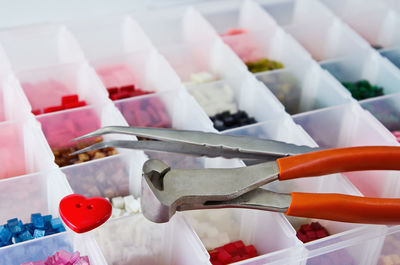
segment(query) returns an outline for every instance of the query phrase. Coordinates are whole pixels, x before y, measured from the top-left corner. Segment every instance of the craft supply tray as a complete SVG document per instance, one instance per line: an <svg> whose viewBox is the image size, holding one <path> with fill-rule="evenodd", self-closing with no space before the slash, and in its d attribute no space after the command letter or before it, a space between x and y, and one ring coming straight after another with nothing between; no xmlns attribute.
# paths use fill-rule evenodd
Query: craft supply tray
<svg viewBox="0 0 400 265"><path fill-rule="evenodd" d="M395 1L328 0L184 1L168 5L142 4L137 10L106 18L80 19L0 29L0 225L15 217L28 222L30 215L37 212L59 216L58 203L66 195L76 193L88 196L112 197L129 195L140 196L142 165L149 158L160 158L177 168L240 167L245 163L237 159L199 158L169 154L118 149L115 155L61 167L56 164L52 149L70 144L71 139L107 125L146 126L194 130L252 136L298 144L328 148L369 145L399 145L394 132L400 130L400 38L396 30L400 24L400 7ZM211 264L208 250L238 240L257 248L258 256L237 264L332 264L353 265L400 264L393 261L400 258L400 226L367 225L287 217L283 214L264 211L239 209L178 212L167 224L150 223L139 213L113 218L97 229L83 235L68 231L0 248L0 265L19 265L25 262L43 260L60 250L77 251L88 256L91 264L99 265L158 264ZM395 171L369 171L340 174L268 184L269 189L282 192L301 192L336 193L375 197L400 197L400 173ZM227 86L230 90L230 104L254 119L255 123L217 131L202 102L195 96L196 90L215 89L212 107L223 103ZM341 82L354 82L364 80L383 89L383 95L359 100L354 98ZM295 236L299 226L317 221L329 231L330 236L304 243ZM76 94L86 105L33 115L34 111L57 105L62 96ZM284 68L256 73L249 72L245 62L266 58L282 63ZM150 93L111 100L107 89L132 85ZM213 78L203 85L192 81L195 73L206 73ZM138 139L129 136L107 135L105 139ZM225 34L233 29L239 29L237 33Z"/></svg>

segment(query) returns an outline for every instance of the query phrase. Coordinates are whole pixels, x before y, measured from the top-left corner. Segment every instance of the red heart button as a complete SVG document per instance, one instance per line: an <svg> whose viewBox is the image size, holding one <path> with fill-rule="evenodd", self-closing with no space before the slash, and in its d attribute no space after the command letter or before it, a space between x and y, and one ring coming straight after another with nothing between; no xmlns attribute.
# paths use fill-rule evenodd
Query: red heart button
<svg viewBox="0 0 400 265"><path fill-rule="evenodd" d="M109 201L103 198L99 197L87 198L81 195L77 194L72 194L65 197L60 201L59 208L59 212L62 219L69 228L78 233L83 233L91 230L96 228L101 225L109 219L111 215L112 211L112 207Z"/></svg>

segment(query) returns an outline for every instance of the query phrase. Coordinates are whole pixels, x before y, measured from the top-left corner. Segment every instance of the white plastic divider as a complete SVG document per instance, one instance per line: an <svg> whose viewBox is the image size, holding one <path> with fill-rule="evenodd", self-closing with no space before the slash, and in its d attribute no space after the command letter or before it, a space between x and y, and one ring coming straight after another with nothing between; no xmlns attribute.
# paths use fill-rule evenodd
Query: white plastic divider
<svg viewBox="0 0 400 265"><path fill-rule="evenodd" d="M298 253L292 253L293 259L289 264L295 264L294 261L299 262L304 259L304 255L309 258L307 262L315 262L314 264L321 264L321 260L333 254L330 253L340 248L341 255L347 257L348 264L371 264L366 262L372 258L368 256L357 255L357 253L370 251L375 248L380 246L382 240L374 240L365 244L361 244L354 242L351 243L351 247L345 247L342 242L345 238L360 234L360 230L367 234L374 234L376 238L376 233L384 228L377 226L363 226L363 225L312 219L287 217L293 227L297 230L301 224L319 221L329 232L331 236L305 244L305 249L313 251L300 252ZM243 135L282 141L290 143L301 144L312 146L316 146L316 144L306 132L289 117L286 113L271 120L266 122L240 129L235 129L225 132L226 134ZM295 180L285 181L267 184L264 188L275 191L288 193L293 192L343 193L341 194L362 195L347 179L338 174L333 174L316 178L307 178ZM288 264L289 261L281 257L279 252L274 253L257 258L266 263L274 261L273 257L280 257L276 263L271 264ZM260 220L262 212L253 212L258 216L251 219L255 220ZM261 234L262 229L258 228L256 231ZM319 262L314 261L317 255ZM254 262L254 264L265 264L263 263L258 263ZM252 234L247 231L245 234ZM250 260L248 264L253 264Z"/></svg>
<svg viewBox="0 0 400 265"><path fill-rule="evenodd" d="M353 82L362 79L366 79L374 85L383 86L385 94L400 92L397 85L400 81L400 71L387 60L382 57L352 30L324 6L316 1L290 1L290 5L280 10L280 14L285 12L287 17L291 17L285 29L290 33L313 55L314 59L321 61L321 66L328 71L340 81L344 82L349 81ZM308 14L302 11L309 7L310 3L319 11ZM313 16L319 19L319 23L313 23ZM319 36L323 33L325 37L318 39L312 36ZM267 11L272 5L264 5ZM338 86L338 89L344 89L343 86ZM325 14L321 18L320 14Z"/></svg>
<svg viewBox="0 0 400 265"><path fill-rule="evenodd" d="M44 170L54 167L52 163L52 157L45 145L45 140L37 123L32 119L24 119L26 120L4 122L0 124L1 142L1 163L0 178L8 178Z"/></svg>
<svg viewBox="0 0 400 265"><path fill-rule="evenodd" d="M175 89L180 86L180 80L164 58L154 48L150 40L145 34L137 23L129 15L122 18L116 17L106 21L93 20L85 21L80 21L69 25L69 27L81 45L90 63L96 70L105 87L108 88L125 86L134 84L136 88L157 92L171 89ZM98 30L94 31L91 29L100 25L103 25Z"/></svg>
<svg viewBox="0 0 400 265"><path fill-rule="evenodd" d="M11 65L1 45L0 46L0 76L10 74L11 70Z"/></svg>
<svg viewBox="0 0 400 265"><path fill-rule="evenodd" d="M147 91L159 92L178 88L182 88L181 83L179 78L163 56L162 56L154 49L150 49L152 50L126 54L123 54L110 58L99 59L91 61L92 64L103 83L106 88L119 87L133 84L137 88Z"/></svg>
<svg viewBox="0 0 400 265"><path fill-rule="evenodd" d="M393 45L399 44L400 38L397 33L397 29L400 22L399 17L399 13L395 10L392 9L381 1L371 0L341 0L339 1L319 0L334 12L339 17L348 24L372 45L384 47L389 47Z"/></svg>
<svg viewBox="0 0 400 265"><path fill-rule="evenodd" d="M123 54L133 53L141 51L145 51L151 49L153 46L150 40L141 29L137 22L128 16L112 16L105 19L96 19L75 21L67 23L67 27L78 42L84 53L86 58L90 61L94 61L100 59L114 57Z"/></svg>
<svg viewBox="0 0 400 265"><path fill-rule="evenodd" d="M218 39L213 40L215 41L199 42L195 43L161 47L159 49L160 53L165 57L173 69L176 71L182 82L191 82L191 74L202 72L209 72L217 79L236 78L247 73L247 68L228 46Z"/></svg>
<svg viewBox="0 0 400 265"><path fill-rule="evenodd" d="M398 146L398 143L393 135L367 111L362 109L358 104L350 104L339 106L317 111L307 114L294 115L295 122L301 125L321 147L330 148L352 146L375 145L385 145ZM358 172L349 172L344 174L365 196L392 197L396 197L399 191L399 172L395 171L360 171Z"/></svg>
<svg viewBox="0 0 400 265"><path fill-rule="evenodd" d="M124 193L132 193L137 196L140 190L140 185L141 166L146 158L142 151L134 151L126 149L117 149L119 154L97 160L90 161L80 164L67 166L62 168L63 172L66 174L74 192L92 196L105 196L104 194L110 186L116 185L120 179L129 181L125 187L125 182L119 184L125 188ZM41 124L48 143L51 148L58 148L72 145L70 140L87 133L105 126L116 125L127 126L127 124L119 111L110 103L105 105L98 105L90 106L42 115L36 118ZM134 137L123 135L104 135L103 140L118 139L134 140ZM101 193L95 184L98 180L98 185L107 187ZM133 161L140 166L128 166ZM109 174L113 173L116 177L104 176L108 173ZM122 167L117 171L118 165ZM89 173L93 177L87 177Z"/></svg>
<svg viewBox="0 0 400 265"><path fill-rule="evenodd" d="M50 24L43 24L39 25L16 28L0 31L0 43L3 47L5 52L8 57L13 69L18 72L24 70L49 66L59 64L64 64L68 63L81 62L85 60L83 53L75 40L65 26Z"/></svg>
<svg viewBox="0 0 400 265"><path fill-rule="evenodd" d="M85 62L79 63L54 65L49 67L33 69L17 73L17 78L19 79L22 88L30 104L32 110L39 110L43 111L46 108L52 106L60 106L62 96L73 94L77 94L79 97L79 102L83 100L88 104L101 104L108 101L108 96L106 90L93 69Z"/></svg>
<svg viewBox="0 0 400 265"><path fill-rule="evenodd" d="M19 265L26 262L43 261L48 257L53 255L60 250L64 250L70 253L77 251L79 252L81 256L88 256L90 264L101 265L108 265L96 242L93 237L77 235L71 232L64 232L54 235L52 235L38 239L32 240L11 246L0 248L0 260L3 264L12 265Z"/></svg>
<svg viewBox="0 0 400 265"><path fill-rule="evenodd" d="M397 34L397 30L400 25L400 9L398 9L399 5L389 0L385 2L383 1L370 0L366 1L349 0L335 1L321 1L334 12L338 16L352 27L357 32L372 45L379 50L380 53L398 67L400 67L400 36Z"/></svg>
<svg viewBox="0 0 400 265"><path fill-rule="evenodd" d="M29 103L24 94L19 82L13 74L7 74L9 75L0 76L0 122L8 120L20 120L30 116L30 107Z"/></svg>
<svg viewBox="0 0 400 265"><path fill-rule="evenodd" d="M231 91L234 103L237 107L238 110L244 110L250 117L254 117L258 123L267 120L268 120L283 112L284 112L283 107L270 91L265 88L265 86L249 73L237 78L231 78L213 82L197 85L193 85L187 86L188 91L193 95L202 94L201 90L215 91L215 95L217 95L217 91L222 91L218 94L226 95L224 96L229 98L227 90ZM198 103L207 109L204 110L210 111L210 108L217 111L206 113L211 116L217 113L220 113L230 109L214 109L219 108L217 105L218 99L206 99ZM227 99L222 97L218 100L224 103ZM214 102L214 106L208 106ZM231 113L236 112L231 110Z"/></svg>
<svg viewBox="0 0 400 265"><path fill-rule="evenodd" d="M217 38L215 31L212 28L197 11L190 7L181 6L172 8L155 9L148 12L140 12L132 13L131 15L140 25L151 40L154 45L158 48L178 45L179 44L190 43L194 44L198 42L210 42Z"/></svg>
<svg viewBox="0 0 400 265"><path fill-rule="evenodd" d="M277 70L256 74L257 78L264 83L283 104L288 112L292 114L332 105L345 103L351 100L350 94L341 88L340 84L313 61L307 51L302 47L288 34L281 29L270 15L259 5L252 1L234 2L234 3L223 1L216 5L200 4L196 6L219 33L223 34L228 30L235 27L246 31L240 35L222 36L222 40L229 45L244 62L265 58L276 60L284 64L284 69ZM330 94L328 98L325 93Z"/></svg>
<svg viewBox="0 0 400 265"><path fill-rule="evenodd" d="M64 176L55 166L53 169L43 170L40 172L2 180L0 180L0 224L6 224L8 219L17 218L24 223L31 223L31 214L36 213L40 213L43 215L51 214L53 218L59 217L58 204L63 197L71 193L70 189L65 180ZM71 232L63 232L0 248L0 264L19 265L25 262L44 260L49 256L62 249L70 252L79 251L81 255L88 255L91 264L106 264L104 258L98 248L94 240L85 236L79 236Z"/></svg>
<svg viewBox="0 0 400 265"><path fill-rule="evenodd" d="M109 264L118 264L122 265L135 264L153 265L158 264L163 264L167 265L172 264L209 264L209 256L195 235L179 213L175 215L168 223L159 224L150 222L141 214L124 217L114 220L109 221L98 229L94 231L95 237Z"/></svg>
<svg viewBox="0 0 400 265"><path fill-rule="evenodd" d="M361 80L368 80L372 85L376 85L383 88L383 93L386 95L400 92L400 70L397 68L386 59L385 59L378 53L371 49L366 53L353 56L343 57L322 62L320 66L328 71L337 79L342 82L355 82Z"/></svg>

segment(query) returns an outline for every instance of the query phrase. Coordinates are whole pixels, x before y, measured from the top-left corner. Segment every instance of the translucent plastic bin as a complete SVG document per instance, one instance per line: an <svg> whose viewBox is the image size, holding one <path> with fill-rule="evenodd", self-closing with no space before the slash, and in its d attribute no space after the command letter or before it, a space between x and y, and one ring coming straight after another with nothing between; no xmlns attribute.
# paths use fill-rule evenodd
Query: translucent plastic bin
<svg viewBox="0 0 400 265"><path fill-rule="evenodd" d="M0 124L1 156L0 178L8 178L44 170L53 166L51 162L52 159L46 146L45 140L37 123L33 120L24 120L26 121L12 122L4 122Z"/></svg>
<svg viewBox="0 0 400 265"><path fill-rule="evenodd" d="M396 66L399 68L400 68L400 47L395 47L397 48L391 48L380 50L380 54L385 57L389 60Z"/></svg>
<svg viewBox="0 0 400 265"><path fill-rule="evenodd" d="M91 265L105 265L107 264L94 239L89 237L80 236L70 233L63 233L55 235L31 241L13 246L6 247L0 249L0 261L8 265L19 265L26 262L45 260L48 256L52 256L58 251L65 250L71 253L79 251L81 256L88 256Z"/></svg>
<svg viewBox="0 0 400 265"><path fill-rule="evenodd" d="M311 250L306 256L310 257L307 262L315 262L309 264L322 264L320 260L324 259L329 255L337 256L338 252L343 258L343 264L367 264L368 256L362 257L357 254L361 251L370 251L379 246L379 241L373 241L363 244L351 242L351 247L339 251L334 255L329 253L340 248L344 248L342 242L352 237L347 235L360 234L359 230L371 235L378 230L382 230L382 227L370 226L364 226L356 224L302 218L286 217L297 231L302 224L318 221L327 229L331 236L313 241L305 244L306 250ZM315 146L314 142L300 126L295 124L289 116L283 114L283 116L261 124L242 129L232 130L227 132L228 134L253 136L268 139L283 141L290 143L303 144L311 146ZM338 193L356 195L360 196L361 194L350 182L338 174L334 174L315 178L307 178L295 180L285 181L267 184L265 188L276 191L288 193L293 192ZM302 256L298 256L295 260L303 260ZM311 258L316 255L312 253L318 253L318 258ZM352 262L344 262L345 258ZM373 236L377 237L376 232ZM319 263L314 260L318 259ZM284 260L279 261L284 262Z"/></svg>
<svg viewBox="0 0 400 265"><path fill-rule="evenodd" d="M130 14L138 23L157 48L161 48L167 46L174 46L179 44L212 41L218 37L212 28L198 12L192 8L187 8L181 5L180 7L156 9L146 12L137 12Z"/></svg>
<svg viewBox="0 0 400 265"><path fill-rule="evenodd" d="M310 57L308 53L276 24L271 17L257 5L250 1L246 1L240 6L232 5L228 6L226 1L215 5L208 3L198 7L207 20L211 23L222 36L223 41L245 62L253 62L265 58L283 63L285 68L294 67L302 67ZM226 33L232 29L237 29L244 30L244 32L231 35ZM255 20L260 21L255 24Z"/></svg>
<svg viewBox="0 0 400 265"><path fill-rule="evenodd" d="M400 82L400 71L394 66L386 60L383 59L379 54L374 52L371 50L367 55L357 56L351 56L342 58L334 59L321 63L321 67L328 71L337 79L342 82L355 82L364 79L369 81L373 85L378 85L379 87L383 87L383 91L384 95L400 92L399 86Z"/></svg>
<svg viewBox="0 0 400 265"><path fill-rule="evenodd" d="M105 225L94 231L95 237L109 265L126 265L141 264L145 265L160 264L210 264L208 254L202 246L197 237L188 226L182 217L177 214L167 223L161 224L152 223L146 219L140 214L136 215L108 221Z"/></svg>
<svg viewBox="0 0 400 265"><path fill-rule="evenodd" d="M211 122L192 97L189 96L185 90L179 90L168 91L136 98L125 99L115 102L116 107L119 109L129 125L133 126L169 128L207 131L212 131L212 127ZM185 155L173 154L158 152L154 152L146 151L146 154L152 158L157 158L166 161L171 167L188 168L194 168L203 167L204 159Z"/></svg>
<svg viewBox="0 0 400 265"><path fill-rule="evenodd" d="M138 154L134 155L122 154L111 156L98 160L94 160L80 165L63 167L61 170L65 175L74 193L80 194L89 197L104 197L111 198L121 196L126 196L132 194L136 197L140 195L142 165L146 160L146 156Z"/></svg>
<svg viewBox="0 0 400 265"><path fill-rule="evenodd" d="M399 243L398 245L400 235L399 232L400 226L393 226L388 229L383 246L381 250L377 264L383 264L391 262L395 264L395 262L398 262L399 256Z"/></svg>
<svg viewBox="0 0 400 265"><path fill-rule="evenodd" d="M51 214L53 218L59 217L58 208L58 204L62 198L70 193L70 189L65 180L65 178L56 168L38 173L26 175L10 179L0 181L0 224L6 224L8 219L17 218L24 223L31 223L31 214L36 213L40 213L43 215ZM0 248L0 263L10 265L19 265L24 262L44 260L49 256L62 249L66 250L70 252L78 250L83 255L88 255L92 264L106 264L93 239L79 237L70 232L61 232L56 234L27 241Z"/></svg>
<svg viewBox="0 0 400 265"><path fill-rule="evenodd" d="M18 73L18 78L33 110L39 110L43 112L45 108L62 105L61 97L77 93L80 101L84 101L88 104L97 104L106 102L107 98L106 91L92 68L86 63L80 63L78 64L69 64L53 66L51 67L27 71Z"/></svg>
<svg viewBox="0 0 400 265"><path fill-rule="evenodd" d="M0 76L10 74L11 70L11 65L3 49L0 44Z"/></svg>
<svg viewBox="0 0 400 265"><path fill-rule="evenodd" d="M213 210L189 211L184 213L189 223L199 237L206 249L210 250L241 239L245 245L254 245L258 252L259 256L254 258L243 261L241 264L257 264L256 260L262 257L270 261L274 261L281 254L275 253L289 248L293 251L287 251L290 258L299 254L299 250L294 250L302 244L296 237L294 230L282 215L265 211L259 211L239 209L215 209Z"/></svg>
<svg viewBox="0 0 400 265"><path fill-rule="evenodd" d="M68 195L70 191L63 175L56 169L52 169L38 173L34 173L0 181L0 225L6 224L8 219L17 218L24 223L29 223L31 220L31 214L36 213L40 213L43 215L51 214L55 217L59 216L58 211L58 205L63 196Z"/></svg>
<svg viewBox="0 0 400 265"><path fill-rule="evenodd" d="M364 110L356 104L350 104L339 106L317 111L307 114L302 114L294 116L295 122L301 125L307 132L321 147L330 148L352 146L377 145L388 145L397 146L398 144L394 136L368 112ZM355 172L342 173L366 196L391 197L396 197L399 191L399 174L395 171L359 171Z"/></svg>
<svg viewBox="0 0 400 265"><path fill-rule="evenodd" d="M191 44L184 44L165 47L160 47L159 50L179 76L182 82L191 84L191 75L201 72L208 72L216 79L236 78L247 73L247 68L228 46L225 45L222 41L217 39L217 40L209 42L198 42Z"/></svg>
<svg viewBox="0 0 400 265"><path fill-rule="evenodd" d="M80 62L84 61L84 56L76 41L72 36L65 26L46 24L11 29L1 31L0 36L0 42L14 70L18 72L24 70L41 67L45 67L53 65Z"/></svg>
<svg viewBox="0 0 400 265"><path fill-rule="evenodd" d="M390 131L395 131L400 130L400 108L399 104L400 100L400 94L392 94L394 95L389 95L382 97L372 99L361 102L361 106L370 112Z"/></svg>
<svg viewBox="0 0 400 265"><path fill-rule="evenodd" d="M262 83L258 82L253 75L248 74L240 78L230 79L198 85L187 86L188 91L196 98L198 94L202 95L201 90L208 90L206 91L215 90L215 95L220 94L226 97L220 99L221 104L224 104L229 96L233 97L232 104L237 106L237 110L244 110L250 117L254 117L257 122L261 122L269 119L283 112L283 106L274 97L270 91L265 88ZM221 106L216 106L218 102L210 106L211 102L219 101L213 98L211 99L207 99L197 102L204 107L204 109L209 116L213 116L224 111L230 111L233 115L236 111L229 109L217 109ZM227 89L232 92L226 92Z"/></svg>
<svg viewBox="0 0 400 265"><path fill-rule="evenodd" d="M134 84L135 89L140 89L146 91L157 92L180 88L182 88L181 82L179 78L162 55L152 48L151 50L139 52L123 54L113 57L101 59L94 59L91 63L94 67L98 75L106 88L120 87Z"/></svg>
<svg viewBox="0 0 400 265"><path fill-rule="evenodd" d="M400 38L396 32L396 28L400 25L398 18L399 14L386 5L381 1L377 1L369 0L365 1L355 0L344 0L336 1L322 0L321 2L329 8L346 23L349 24L352 28L372 45L382 47L389 47L393 45L393 41L399 43Z"/></svg>
<svg viewBox="0 0 400 265"><path fill-rule="evenodd" d="M284 69L271 72L267 72L256 74L257 79L265 84L268 88L280 101L285 107L286 112L290 114L295 114L312 110L346 103L353 100L350 93L342 88L339 82L316 64L310 62L310 64L303 68L298 68Z"/></svg>
<svg viewBox="0 0 400 265"><path fill-rule="evenodd" d="M137 23L131 18L127 16L109 16L106 20L97 18L88 20L74 21L67 23L67 28L71 31L73 36L76 38L86 57L90 61L97 60L101 58L108 58L118 56L123 53L131 53L148 50L152 48L151 42Z"/></svg>
<svg viewBox="0 0 400 265"><path fill-rule="evenodd" d="M29 117L30 109L30 105L23 92L18 81L14 75L10 74L2 76L0 75L0 122L8 120L18 120L23 119Z"/></svg>

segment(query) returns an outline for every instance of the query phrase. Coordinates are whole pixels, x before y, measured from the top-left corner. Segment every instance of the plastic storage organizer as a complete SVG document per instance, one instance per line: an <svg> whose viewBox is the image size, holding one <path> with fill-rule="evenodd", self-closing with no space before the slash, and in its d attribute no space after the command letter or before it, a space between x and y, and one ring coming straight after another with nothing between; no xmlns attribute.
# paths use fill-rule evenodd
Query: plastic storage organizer
<svg viewBox="0 0 400 265"><path fill-rule="evenodd" d="M176 168L243 167L245 162L237 160L198 158L152 152L121 150L115 155L59 168L50 149L68 144L70 139L106 125L153 126L216 132L206 112L192 95L197 90L213 88L222 91L229 86L232 103L257 121L253 124L223 131L223 134L248 135L294 143L327 148L366 145L399 145L392 132L400 129L400 39L396 31L400 23L400 8L396 1L348 0L287 0L275 1L211 1L142 10L128 15L53 24L45 24L0 30L0 224L16 217L25 222L35 212L58 216L58 203L66 194L77 193L87 196L123 196L140 194L141 168L148 157L163 159ZM84 235L78 235L68 231L0 248L0 265L18 265L25 262L42 260L60 250L76 251L89 256L90 264L211 264L208 250L236 240L256 246L259 255L239 264L340 264L344 265L393 264L399 252L400 226L364 225L318 220L330 232L330 236L303 244L295 235L300 225L316 221L300 218L288 218L281 214L262 211L237 209L178 212L169 223L157 224L147 221L140 213L111 219L101 227ZM393 171L371 171L340 174L268 184L268 188L277 191L333 192L363 196L396 197L400 195L400 173ZM340 82L354 82L363 79L384 88L384 96L356 101ZM83 107L36 115L30 111L56 105L62 95L76 94L88 104ZM133 84L151 94L110 101L106 88ZM247 60L270 58L284 64L283 69L251 74L245 64ZM215 79L205 84L190 83L192 74L208 72ZM241 34L224 34L230 29L242 29ZM149 118L156 108L158 116ZM37 84L52 82L52 86ZM134 137L116 136L133 140ZM116 138L111 134L103 138Z"/></svg>

